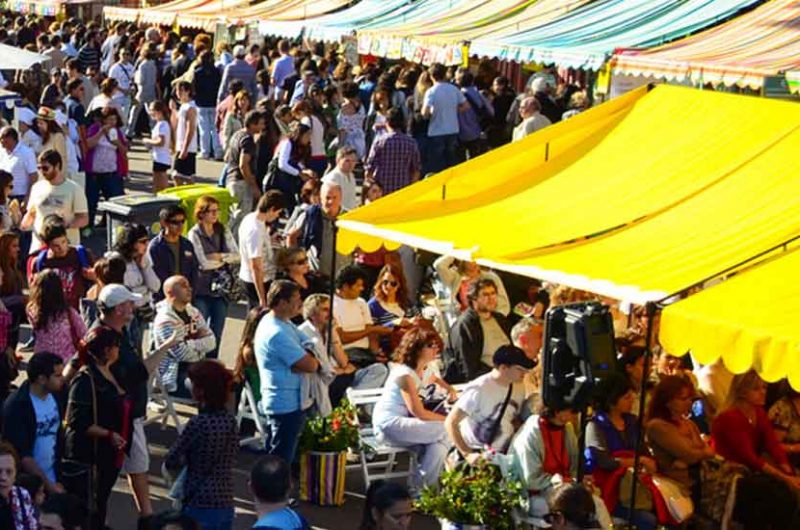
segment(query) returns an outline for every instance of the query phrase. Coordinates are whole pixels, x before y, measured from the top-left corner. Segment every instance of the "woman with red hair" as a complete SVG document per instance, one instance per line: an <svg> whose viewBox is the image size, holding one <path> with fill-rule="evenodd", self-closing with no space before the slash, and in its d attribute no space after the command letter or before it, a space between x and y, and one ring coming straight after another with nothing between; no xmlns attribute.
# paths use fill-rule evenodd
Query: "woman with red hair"
<svg viewBox="0 0 800 530"><path fill-rule="evenodd" d="M203 529L209 528L228 530L232 527L234 512L233 483L233 469L238 451L238 434L235 418L227 410L226 406L230 399L234 375L218 361L208 359L192 364L188 374L192 387L192 395L199 405L199 414L191 418L165 458L165 468L176 477L182 468L187 468L182 501L184 513L198 521Z"/></svg>

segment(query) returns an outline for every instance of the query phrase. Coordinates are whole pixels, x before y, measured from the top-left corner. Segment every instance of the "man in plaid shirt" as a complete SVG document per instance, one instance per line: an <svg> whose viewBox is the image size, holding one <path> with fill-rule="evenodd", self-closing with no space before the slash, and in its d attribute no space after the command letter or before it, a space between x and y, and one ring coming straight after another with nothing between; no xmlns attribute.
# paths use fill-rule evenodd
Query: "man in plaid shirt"
<svg viewBox="0 0 800 530"><path fill-rule="evenodd" d="M372 146L366 162L366 175L367 181L377 181L383 189L385 194L392 193L420 179L420 156L419 149L415 140L403 132L405 122L401 111L393 107L389 112L387 118L388 134L375 141Z"/></svg>

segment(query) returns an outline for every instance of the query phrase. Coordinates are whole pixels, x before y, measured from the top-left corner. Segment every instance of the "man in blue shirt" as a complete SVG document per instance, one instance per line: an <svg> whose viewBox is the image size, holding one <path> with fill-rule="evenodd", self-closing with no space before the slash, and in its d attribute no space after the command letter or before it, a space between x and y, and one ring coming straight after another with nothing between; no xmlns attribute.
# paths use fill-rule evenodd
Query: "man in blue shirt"
<svg viewBox="0 0 800 530"><path fill-rule="evenodd" d="M302 408L301 386L303 373L313 373L319 369L319 363L313 355L313 343L300 332L290 320L299 315L302 309L302 300L299 287L296 283L286 280L275 280L267 293L267 305L270 310L258 325L254 339L256 359L261 383L261 399L260 406L268 421L270 436L266 445L269 453L280 456L287 462L293 462L299 437L305 422L305 412Z"/></svg>
<svg viewBox="0 0 800 530"><path fill-rule="evenodd" d="M290 46L288 41L281 39L278 44L278 50L281 56L275 61L271 81L274 88L274 99L279 102L283 102L284 91L282 87L286 78L295 73L295 59L289 54Z"/></svg>
<svg viewBox="0 0 800 530"><path fill-rule="evenodd" d="M455 86L446 80L446 71L444 66L439 63L432 65L429 72L435 84L425 93L422 111L422 116L429 119L428 131L431 166L428 170L432 172L439 172L452 166L457 163L457 153L459 126L458 113L469 110L469 105L463 93Z"/></svg>
<svg viewBox="0 0 800 530"><path fill-rule="evenodd" d="M283 459L274 455L269 455L260 459L251 470L249 485L254 498L255 509L259 518L252 530L305 530L309 528L308 524L303 517L292 510L289 506L288 495L291 487L290 472L290 467Z"/></svg>
<svg viewBox="0 0 800 530"><path fill-rule="evenodd" d="M62 443L61 412L54 395L60 393L64 382L62 374L63 360L53 353L41 352L32 356L28 364L27 371L28 379L7 400L4 407L3 422L5 439L14 446L20 457L21 470L26 473L37 475L42 479L47 493L61 493L65 490L58 481L58 464L60 460Z"/></svg>

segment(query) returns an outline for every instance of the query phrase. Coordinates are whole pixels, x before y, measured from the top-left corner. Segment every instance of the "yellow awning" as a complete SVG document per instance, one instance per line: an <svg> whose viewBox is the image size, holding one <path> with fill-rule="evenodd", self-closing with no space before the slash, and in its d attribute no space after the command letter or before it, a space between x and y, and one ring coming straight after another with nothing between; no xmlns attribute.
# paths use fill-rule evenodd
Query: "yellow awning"
<svg viewBox="0 0 800 530"><path fill-rule="evenodd" d="M800 283L797 278L800 270L800 248L779 255L722 283L665 308L662 313L660 333L660 341L667 351L681 353L691 349L694 356L702 363L712 363L721 357L727 368L735 373L742 373L753 367L768 383L787 377L794 388L800 391Z"/></svg>
<svg viewBox="0 0 800 530"><path fill-rule="evenodd" d="M660 299L800 233L800 156L800 106L792 103L660 85L648 92L646 87L540 131L522 141L491 152L350 213L340 220L339 249L346 252L358 246L370 251L382 243L393 248L400 242L436 252L470 257L491 266L639 303Z"/></svg>

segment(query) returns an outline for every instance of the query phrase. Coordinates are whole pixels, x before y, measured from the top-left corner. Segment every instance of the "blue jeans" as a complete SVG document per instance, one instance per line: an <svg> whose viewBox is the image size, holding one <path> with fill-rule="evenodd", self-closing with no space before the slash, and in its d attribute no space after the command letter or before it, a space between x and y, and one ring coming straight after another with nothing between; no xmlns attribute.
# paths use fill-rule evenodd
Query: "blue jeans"
<svg viewBox="0 0 800 530"><path fill-rule="evenodd" d="M124 195L124 185L122 176L117 173L86 173L86 193L88 206L89 224L90 228L94 226L95 218L97 207L101 193L106 200L119 196Z"/></svg>
<svg viewBox="0 0 800 530"><path fill-rule="evenodd" d="M216 339L216 346L213 351L206 354L207 358L217 359L222 335L228 310L228 302L224 297L205 296L197 295L194 300L194 305L200 312L204 316Z"/></svg>
<svg viewBox="0 0 800 530"><path fill-rule="evenodd" d="M638 530L654 530L658 524L655 514L644 510L634 509L632 520L628 522L636 525ZM613 512L613 516L625 519L627 520L630 514L629 509L629 504L618 502L616 507Z"/></svg>
<svg viewBox="0 0 800 530"><path fill-rule="evenodd" d="M223 153L217 132L215 123L216 117L216 109L213 107L198 107L198 135L200 151L202 156L207 158L211 157L218 158L222 158Z"/></svg>
<svg viewBox="0 0 800 530"><path fill-rule="evenodd" d="M205 508L185 507L182 512L200 524L201 530L231 530L234 518L234 508Z"/></svg>
<svg viewBox="0 0 800 530"><path fill-rule="evenodd" d="M431 172L437 173L455 165L458 163L457 155L458 141L458 134L428 137L429 153L429 164Z"/></svg>
<svg viewBox="0 0 800 530"><path fill-rule="evenodd" d="M270 434L269 439L265 445L269 454L277 455L284 459L290 465L294 460L300 435L304 427L306 419L306 415L305 411L299 410L285 414L267 414L267 429Z"/></svg>

